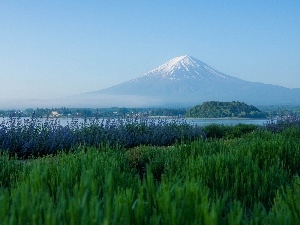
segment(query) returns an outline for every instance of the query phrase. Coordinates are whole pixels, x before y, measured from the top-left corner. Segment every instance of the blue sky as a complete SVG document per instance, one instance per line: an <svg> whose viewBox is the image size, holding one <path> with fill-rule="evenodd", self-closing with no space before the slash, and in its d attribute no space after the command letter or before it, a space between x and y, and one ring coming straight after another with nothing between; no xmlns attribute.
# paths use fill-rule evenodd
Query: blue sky
<svg viewBox="0 0 300 225"><path fill-rule="evenodd" d="M274 1L198 1L161 1L157 0L147 1L55 1L10 1L0 0L0 77L1 81L0 98L7 99L30 98L30 99L60 97L102 89L137 77L175 57L186 54L197 58L223 73L246 80L280 85L292 88L300 88L300 0Z"/></svg>

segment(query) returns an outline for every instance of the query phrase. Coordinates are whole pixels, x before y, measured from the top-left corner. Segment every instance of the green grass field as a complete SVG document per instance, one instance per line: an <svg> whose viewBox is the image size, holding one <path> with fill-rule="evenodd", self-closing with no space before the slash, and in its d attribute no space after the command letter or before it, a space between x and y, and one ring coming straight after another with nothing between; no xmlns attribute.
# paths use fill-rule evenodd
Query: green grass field
<svg viewBox="0 0 300 225"><path fill-rule="evenodd" d="M273 133L263 130L257 130L241 135L231 135L176 144L166 147L140 146L128 149L106 146L92 147L78 146L68 153L61 152L57 155L34 159L20 160L3 153L0 158L0 224L54 224L209 224L300 224L300 180L298 176L300 171L300 128L288 128L278 133Z"/></svg>

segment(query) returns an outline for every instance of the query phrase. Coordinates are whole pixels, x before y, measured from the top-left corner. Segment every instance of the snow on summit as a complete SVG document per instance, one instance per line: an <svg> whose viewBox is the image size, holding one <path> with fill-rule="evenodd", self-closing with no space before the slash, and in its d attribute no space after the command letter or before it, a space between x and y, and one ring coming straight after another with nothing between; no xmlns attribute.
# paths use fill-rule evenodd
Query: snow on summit
<svg viewBox="0 0 300 225"><path fill-rule="evenodd" d="M155 73L162 73L162 76L165 77L172 74L177 70L182 69L188 71L193 67L197 68L199 67L197 63L196 62L192 60L192 58L186 55L185 56L181 56L174 58L160 66L153 70L145 74L147 76L152 75Z"/></svg>
<svg viewBox="0 0 300 225"><path fill-rule="evenodd" d="M155 69L148 72L142 76L140 77L155 77L168 78L172 80L178 80L190 78L208 78L210 74L218 77L221 78L225 78L227 77L223 74L215 70L199 60L193 57L186 55L182 56L181 56L174 58L158 67Z"/></svg>

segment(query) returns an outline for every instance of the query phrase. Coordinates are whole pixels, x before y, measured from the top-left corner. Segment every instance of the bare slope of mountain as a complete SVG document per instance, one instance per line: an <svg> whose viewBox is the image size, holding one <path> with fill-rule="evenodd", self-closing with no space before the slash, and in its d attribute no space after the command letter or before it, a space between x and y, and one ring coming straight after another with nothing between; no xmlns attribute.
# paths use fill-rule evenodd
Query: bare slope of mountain
<svg viewBox="0 0 300 225"><path fill-rule="evenodd" d="M188 106L211 100L220 101L242 101L251 104L263 105L278 104L291 104L300 105L300 89L291 89L279 86L254 82L249 82L227 75L216 70L197 59L186 55L175 58L153 70L133 80L98 91L89 93L89 95L102 95L127 96L135 96L159 99L160 104L163 104Z"/></svg>

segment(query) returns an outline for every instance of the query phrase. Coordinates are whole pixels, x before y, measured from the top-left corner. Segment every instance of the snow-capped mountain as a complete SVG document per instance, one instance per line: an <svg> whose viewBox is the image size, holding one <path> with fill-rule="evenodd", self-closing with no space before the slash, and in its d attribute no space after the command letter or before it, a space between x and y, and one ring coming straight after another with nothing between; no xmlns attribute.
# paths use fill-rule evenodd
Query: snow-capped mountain
<svg viewBox="0 0 300 225"><path fill-rule="evenodd" d="M243 101L249 104L263 105L274 104L300 104L300 89L291 89L279 86L254 82L249 82L227 75L216 70L197 59L186 55L177 57L146 73L134 79L99 91L89 93L89 95L110 95L123 97L126 96L130 97L135 96L141 98L154 99L161 104L188 106L201 103L201 102L214 100L219 101Z"/></svg>
<svg viewBox="0 0 300 225"><path fill-rule="evenodd" d="M238 79L224 74L215 70L199 60L186 55L184 56L177 57L160 66L155 69L148 72L141 76L121 84L105 89L98 91L98 93L105 94L131 95L164 97L164 95L173 96L190 94L199 90L200 87L212 87L212 84L227 83L229 80L233 82L238 80Z"/></svg>

